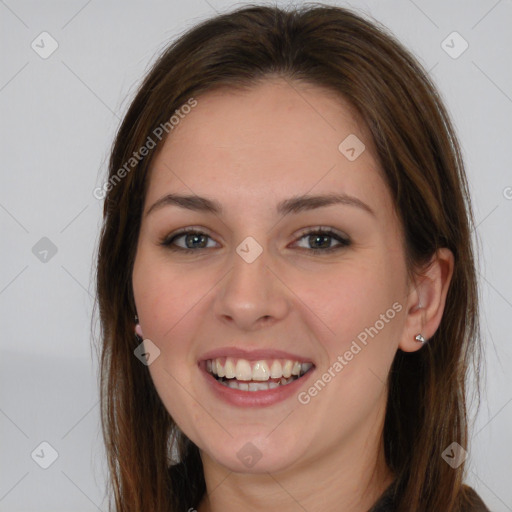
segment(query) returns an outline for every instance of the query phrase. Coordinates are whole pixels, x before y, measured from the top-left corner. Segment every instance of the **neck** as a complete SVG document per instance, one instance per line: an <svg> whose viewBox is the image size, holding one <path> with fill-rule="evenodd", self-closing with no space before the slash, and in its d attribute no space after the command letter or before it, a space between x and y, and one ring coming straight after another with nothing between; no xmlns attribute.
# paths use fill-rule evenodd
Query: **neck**
<svg viewBox="0 0 512 512"><path fill-rule="evenodd" d="M349 439L345 439L339 448L327 452L282 471L273 473L267 472L258 474L236 473L220 465L203 452L202 457L207 491L198 508L198 512L215 512L277 510L284 512L302 510L313 510L355 512L367 512L393 480L393 474L386 465L381 435L383 423L383 414L379 414L378 421L363 428L358 428Z"/></svg>

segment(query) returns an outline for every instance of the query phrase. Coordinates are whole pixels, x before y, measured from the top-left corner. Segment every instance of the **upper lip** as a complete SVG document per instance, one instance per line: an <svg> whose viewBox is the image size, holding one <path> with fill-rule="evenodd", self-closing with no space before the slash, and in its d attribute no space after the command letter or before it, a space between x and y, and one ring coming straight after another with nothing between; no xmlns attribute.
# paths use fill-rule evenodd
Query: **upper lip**
<svg viewBox="0 0 512 512"><path fill-rule="evenodd" d="M267 359L284 359L301 362L302 363L313 362L310 358L289 352L280 350L270 349L263 349L249 350L236 347L226 347L213 350L206 353L200 357L199 361L203 361L210 360L222 357L229 357L243 359L250 361L255 361Z"/></svg>

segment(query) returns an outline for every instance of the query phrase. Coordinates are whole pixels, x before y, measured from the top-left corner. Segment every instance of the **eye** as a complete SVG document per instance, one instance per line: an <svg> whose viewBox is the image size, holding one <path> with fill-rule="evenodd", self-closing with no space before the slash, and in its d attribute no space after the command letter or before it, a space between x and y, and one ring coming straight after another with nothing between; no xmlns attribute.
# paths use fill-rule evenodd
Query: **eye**
<svg viewBox="0 0 512 512"><path fill-rule="evenodd" d="M160 245L164 246L172 250L186 253L197 252L198 249L212 248L207 246L206 240L210 238L207 234L198 230L193 230L189 229L187 230L183 230L166 237L160 241ZM175 243L178 239L183 239L185 246L181 246Z"/></svg>
<svg viewBox="0 0 512 512"><path fill-rule="evenodd" d="M306 244L311 246L304 249L316 252L327 253L339 250L350 245L352 241L329 228L323 228L322 227L309 229L300 236L299 240L306 239ZM333 240L338 242L338 244L333 246L330 244Z"/></svg>
<svg viewBox="0 0 512 512"><path fill-rule="evenodd" d="M300 247L310 252L323 253L329 253L341 249L350 245L351 241L347 238L329 228L316 227L308 230L302 233L298 240L306 239L306 243L311 247ZM171 250L186 253L191 253L210 248L215 247L215 245L208 245L208 239L215 243L209 235L199 230L189 229L184 229L161 239L159 244ZM176 242L181 239L183 239L182 246ZM337 242L337 245L331 246L333 241Z"/></svg>

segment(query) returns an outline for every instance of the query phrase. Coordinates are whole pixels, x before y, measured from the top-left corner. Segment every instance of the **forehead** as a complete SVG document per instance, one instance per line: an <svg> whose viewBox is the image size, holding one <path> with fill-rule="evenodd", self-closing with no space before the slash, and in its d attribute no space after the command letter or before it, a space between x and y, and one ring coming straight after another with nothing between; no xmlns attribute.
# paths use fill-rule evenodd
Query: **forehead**
<svg viewBox="0 0 512 512"><path fill-rule="evenodd" d="M223 193L227 203L235 190L239 191L239 200L277 201L282 198L306 193L346 192L373 202L378 210L389 206L389 201L374 152L373 142L366 127L352 107L331 91L312 85L280 79L263 81L248 90L222 89L206 93L197 97L197 104L175 127L153 161L147 200L154 200L167 191L177 191L202 195L214 195L223 203ZM345 140L356 142L358 151L364 146L364 151L354 160L350 160L339 146Z"/></svg>

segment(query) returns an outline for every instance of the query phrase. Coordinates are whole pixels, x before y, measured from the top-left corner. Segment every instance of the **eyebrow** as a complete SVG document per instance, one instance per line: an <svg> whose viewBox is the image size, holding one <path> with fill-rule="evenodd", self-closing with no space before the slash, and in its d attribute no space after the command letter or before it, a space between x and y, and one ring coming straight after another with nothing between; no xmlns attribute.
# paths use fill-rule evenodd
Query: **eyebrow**
<svg viewBox="0 0 512 512"><path fill-rule="evenodd" d="M276 210L278 214L285 215L292 213L297 213L337 204L347 205L359 208L376 217L375 212L365 203L356 197L345 194L326 194L324 195L304 195L292 197L278 203ZM175 206L194 211L217 214L222 214L223 209L220 203L214 200L194 195L189 195L167 194L156 201L147 211L146 216L152 212L166 206Z"/></svg>

